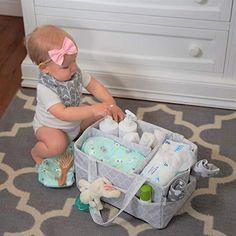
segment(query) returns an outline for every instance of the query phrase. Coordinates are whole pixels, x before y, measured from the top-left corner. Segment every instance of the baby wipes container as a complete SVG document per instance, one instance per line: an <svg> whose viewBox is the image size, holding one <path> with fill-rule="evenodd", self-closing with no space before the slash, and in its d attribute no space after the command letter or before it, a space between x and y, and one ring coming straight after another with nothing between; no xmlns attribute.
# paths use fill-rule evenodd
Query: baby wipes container
<svg viewBox="0 0 236 236"><path fill-rule="evenodd" d="M99 129L103 132L107 134L111 134L117 136L118 136L118 124L117 122L113 120L111 116L106 116L99 124Z"/></svg>
<svg viewBox="0 0 236 236"><path fill-rule="evenodd" d="M136 121L137 119L136 115L131 112L132 111L126 110L125 111L126 115L124 119L124 120L119 123L119 137L123 137L126 133L135 132L137 132L137 125Z"/></svg>

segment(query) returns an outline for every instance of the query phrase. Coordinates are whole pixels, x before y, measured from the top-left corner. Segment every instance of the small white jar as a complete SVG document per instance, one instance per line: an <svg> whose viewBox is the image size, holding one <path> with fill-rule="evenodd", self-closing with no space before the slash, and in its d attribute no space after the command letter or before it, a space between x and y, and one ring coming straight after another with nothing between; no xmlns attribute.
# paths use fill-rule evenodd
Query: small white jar
<svg viewBox="0 0 236 236"><path fill-rule="evenodd" d="M99 129L103 132L107 134L109 134L113 135L118 136L118 124L117 122L113 120L111 116L106 116L99 124Z"/></svg>

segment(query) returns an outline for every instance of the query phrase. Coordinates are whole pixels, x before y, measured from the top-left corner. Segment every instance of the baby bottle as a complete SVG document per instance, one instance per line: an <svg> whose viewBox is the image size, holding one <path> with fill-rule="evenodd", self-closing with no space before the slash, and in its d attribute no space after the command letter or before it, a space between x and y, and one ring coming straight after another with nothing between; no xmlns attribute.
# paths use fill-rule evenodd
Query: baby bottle
<svg viewBox="0 0 236 236"><path fill-rule="evenodd" d="M99 124L99 129L103 132L107 134L111 134L117 136L118 136L118 124L117 122L113 120L111 116L106 116Z"/></svg>
<svg viewBox="0 0 236 236"><path fill-rule="evenodd" d="M137 123L135 122L137 119L136 115L131 112L132 111L126 110L125 111L126 115L124 119L124 120L119 123L119 137L123 137L126 133L135 132L137 132Z"/></svg>

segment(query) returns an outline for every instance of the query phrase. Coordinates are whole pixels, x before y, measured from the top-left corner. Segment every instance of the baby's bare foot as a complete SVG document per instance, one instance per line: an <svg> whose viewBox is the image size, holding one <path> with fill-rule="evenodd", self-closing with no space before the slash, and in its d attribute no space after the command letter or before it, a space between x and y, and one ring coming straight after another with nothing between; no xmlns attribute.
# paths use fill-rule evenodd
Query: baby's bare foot
<svg viewBox="0 0 236 236"><path fill-rule="evenodd" d="M31 149L31 154L32 158L36 163L36 164L40 165L42 163L43 159L37 156L37 155L34 150L34 148Z"/></svg>

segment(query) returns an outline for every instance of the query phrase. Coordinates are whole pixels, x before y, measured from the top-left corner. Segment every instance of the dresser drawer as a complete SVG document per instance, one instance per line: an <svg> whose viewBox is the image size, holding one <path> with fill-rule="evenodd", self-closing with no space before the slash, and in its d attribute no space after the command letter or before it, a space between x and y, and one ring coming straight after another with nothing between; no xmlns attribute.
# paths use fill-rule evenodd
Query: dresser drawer
<svg viewBox="0 0 236 236"><path fill-rule="evenodd" d="M92 11L89 14L93 14L94 11L99 12L110 12L119 14L120 13L155 16L166 17L182 18L193 19L210 20L225 21L229 21L230 19L232 0L118 0L120 1L114 0L67 0L69 1L61 0L35 0L35 7L38 8L44 7L47 14L47 10L52 12L53 8L72 9L76 9Z"/></svg>
<svg viewBox="0 0 236 236"><path fill-rule="evenodd" d="M21 0L26 34L30 33L36 26L49 23L60 26L73 34L79 46L78 60L82 68L90 72L107 87L114 96L128 97L148 100L190 104L235 109L236 79L235 61L236 57L236 5L235 0L32 0ZM37 86L38 69L26 59L22 64L22 70L23 86Z"/></svg>
<svg viewBox="0 0 236 236"><path fill-rule="evenodd" d="M117 63L127 65L147 66L189 70L203 71L220 73L223 72L228 33L227 31L215 30L194 29L190 28L170 27L154 25L123 23L85 20L73 18L63 18L54 16L36 15L37 22L40 24L54 24L62 27L72 34L78 43L80 48L79 58L83 60L105 61L108 63Z"/></svg>

